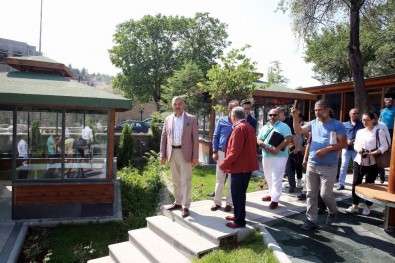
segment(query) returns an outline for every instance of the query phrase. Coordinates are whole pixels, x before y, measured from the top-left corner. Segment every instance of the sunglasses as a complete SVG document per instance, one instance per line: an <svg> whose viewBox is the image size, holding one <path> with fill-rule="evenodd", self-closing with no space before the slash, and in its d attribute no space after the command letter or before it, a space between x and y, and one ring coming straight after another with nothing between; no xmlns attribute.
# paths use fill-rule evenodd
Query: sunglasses
<svg viewBox="0 0 395 263"><path fill-rule="evenodd" d="M269 114L269 117L276 117L278 115L276 114Z"/></svg>
<svg viewBox="0 0 395 263"><path fill-rule="evenodd" d="M358 113L352 113L352 115L358 115L360 113L356 112Z"/></svg>

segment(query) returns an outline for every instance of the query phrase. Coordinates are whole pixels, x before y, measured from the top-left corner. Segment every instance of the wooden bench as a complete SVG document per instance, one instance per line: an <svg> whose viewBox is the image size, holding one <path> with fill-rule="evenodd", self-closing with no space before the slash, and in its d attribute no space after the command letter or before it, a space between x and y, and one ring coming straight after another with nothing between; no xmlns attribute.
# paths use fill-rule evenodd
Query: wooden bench
<svg viewBox="0 0 395 263"><path fill-rule="evenodd" d="M395 224L391 221L390 223L390 216L392 219L394 213L389 211L395 211L395 194L389 193L387 185L365 184L360 184L355 187L355 193L360 197L364 199L384 207L386 208L385 211L384 230L389 231L395 229Z"/></svg>

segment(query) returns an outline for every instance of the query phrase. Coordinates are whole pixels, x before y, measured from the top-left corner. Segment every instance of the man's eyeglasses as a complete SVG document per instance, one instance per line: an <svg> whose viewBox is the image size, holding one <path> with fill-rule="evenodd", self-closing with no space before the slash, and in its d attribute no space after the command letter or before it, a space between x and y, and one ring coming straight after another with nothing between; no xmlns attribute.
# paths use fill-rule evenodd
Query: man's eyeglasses
<svg viewBox="0 0 395 263"><path fill-rule="evenodd" d="M358 115L359 113L358 112L354 112L354 113L351 114L353 115Z"/></svg>
<svg viewBox="0 0 395 263"><path fill-rule="evenodd" d="M278 115L276 114L269 114L269 117L276 117Z"/></svg>

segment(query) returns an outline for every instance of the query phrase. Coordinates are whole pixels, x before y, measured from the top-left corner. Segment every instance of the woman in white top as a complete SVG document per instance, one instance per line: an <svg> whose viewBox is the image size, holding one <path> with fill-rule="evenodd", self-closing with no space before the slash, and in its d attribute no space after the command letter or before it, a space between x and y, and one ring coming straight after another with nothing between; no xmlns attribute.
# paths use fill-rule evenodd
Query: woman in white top
<svg viewBox="0 0 395 263"><path fill-rule="evenodd" d="M353 205L346 210L347 213L358 213L359 198L355 193L355 186L361 184L364 176L366 175L365 182L368 183L374 183L380 169L377 166L374 156L383 153L388 149L388 145L384 131L375 126L374 125L374 115L371 111L362 115L362 120L365 128L357 131L354 145L354 149L358 154L354 160L353 169L352 200ZM372 202L365 201L365 207L362 213L364 215L369 215ZM378 133L379 145L377 142L377 132Z"/></svg>

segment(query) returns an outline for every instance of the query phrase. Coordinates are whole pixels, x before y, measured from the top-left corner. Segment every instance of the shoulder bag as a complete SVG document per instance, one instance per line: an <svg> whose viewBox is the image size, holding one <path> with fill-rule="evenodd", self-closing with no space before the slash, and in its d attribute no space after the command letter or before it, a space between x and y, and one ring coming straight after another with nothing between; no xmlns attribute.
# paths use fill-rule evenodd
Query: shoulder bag
<svg viewBox="0 0 395 263"><path fill-rule="evenodd" d="M389 147L385 152L380 154L374 155L375 160L378 167L378 168L382 169L386 168L390 166L391 154L391 150ZM376 148L381 147L380 146L379 133L379 129L377 129L376 132ZM390 145L387 138L385 137L387 141L387 144ZM378 144L378 147L377 146Z"/></svg>

